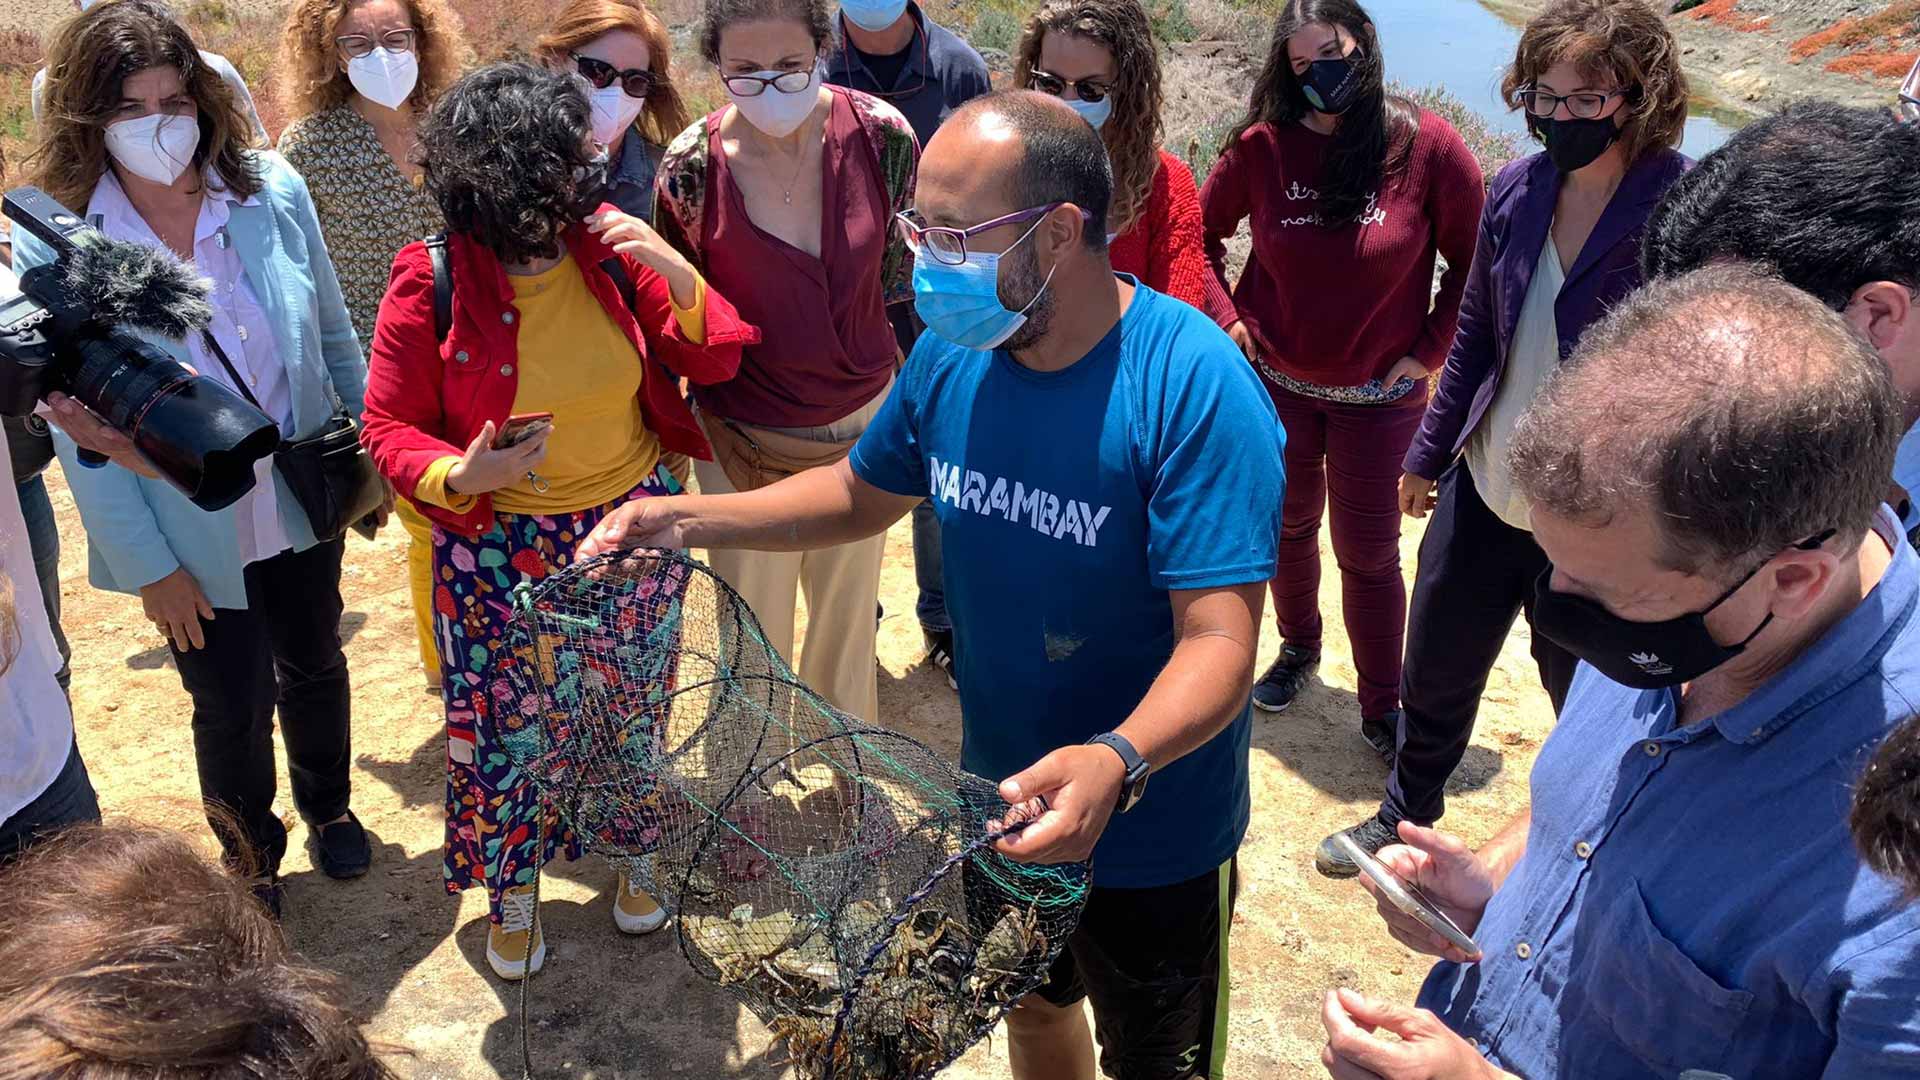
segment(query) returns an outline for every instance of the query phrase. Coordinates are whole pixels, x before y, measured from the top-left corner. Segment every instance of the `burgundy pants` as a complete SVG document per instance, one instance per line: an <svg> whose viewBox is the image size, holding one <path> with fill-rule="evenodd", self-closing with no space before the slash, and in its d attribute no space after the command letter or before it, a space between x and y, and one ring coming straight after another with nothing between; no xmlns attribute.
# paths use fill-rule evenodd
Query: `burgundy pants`
<svg viewBox="0 0 1920 1080"><path fill-rule="evenodd" d="M1286 483L1277 571L1270 584L1279 628L1287 644L1318 650L1322 639L1319 593L1321 574L1319 535L1323 514L1331 505L1331 540L1341 577L1343 613L1358 677L1358 696L1363 718L1377 718L1398 707L1407 603L1399 550L1401 521L1397 495L1402 459L1422 419L1426 401L1425 386L1396 402L1382 405L1350 405L1299 395L1268 383L1286 433L1285 455Z"/></svg>

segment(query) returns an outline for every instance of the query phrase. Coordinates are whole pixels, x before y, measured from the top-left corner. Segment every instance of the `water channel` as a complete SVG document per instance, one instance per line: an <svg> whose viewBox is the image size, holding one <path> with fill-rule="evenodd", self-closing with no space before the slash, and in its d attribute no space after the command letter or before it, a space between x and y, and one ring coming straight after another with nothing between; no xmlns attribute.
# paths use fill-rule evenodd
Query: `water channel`
<svg viewBox="0 0 1920 1080"><path fill-rule="evenodd" d="M1411 86L1440 84L1490 120L1498 129L1525 134L1521 116L1507 110L1499 98L1498 85L1504 67L1511 61L1520 31L1475 0L1364 0L1382 41L1388 77ZM1686 127L1682 151L1696 158L1720 145L1737 126L1707 112L1706 103L1696 101Z"/></svg>

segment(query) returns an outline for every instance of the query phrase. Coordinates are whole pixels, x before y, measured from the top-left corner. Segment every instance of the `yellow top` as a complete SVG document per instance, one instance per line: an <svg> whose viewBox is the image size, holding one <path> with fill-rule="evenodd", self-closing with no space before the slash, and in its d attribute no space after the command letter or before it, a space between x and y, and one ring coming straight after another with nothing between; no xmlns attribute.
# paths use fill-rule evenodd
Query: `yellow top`
<svg viewBox="0 0 1920 1080"><path fill-rule="evenodd" d="M492 494L498 513L570 513L609 503L634 488L654 469L661 451L656 435L643 424L638 397L645 371L636 350L595 298L570 254L554 267L537 275L509 276L520 317L517 388L511 411L515 414L545 412L555 414L545 459L536 472L546 490L524 477ZM461 458L447 455L428 469L414 492L417 499L461 513L471 509L476 497L448 491L447 474ZM696 275L696 296L690 309L672 308L683 333L696 343L704 340L706 287Z"/></svg>

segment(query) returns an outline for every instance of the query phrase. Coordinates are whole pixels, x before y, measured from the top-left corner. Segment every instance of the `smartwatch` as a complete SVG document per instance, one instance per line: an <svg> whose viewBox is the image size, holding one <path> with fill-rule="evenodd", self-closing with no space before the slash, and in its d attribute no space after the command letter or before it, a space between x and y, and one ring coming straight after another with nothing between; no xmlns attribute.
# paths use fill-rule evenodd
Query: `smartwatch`
<svg viewBox="0 0 1920 1080"><path fill-rule="evenodd" d="M1094 736L1086 745L1105 745L1119 755L1126 769L1122 787L1118 796L1116 812L1125 813L1136 805L1144 793L1151 770L1150 764L1139 754L1128 740L1116 732L1109 732Z"/></svg>

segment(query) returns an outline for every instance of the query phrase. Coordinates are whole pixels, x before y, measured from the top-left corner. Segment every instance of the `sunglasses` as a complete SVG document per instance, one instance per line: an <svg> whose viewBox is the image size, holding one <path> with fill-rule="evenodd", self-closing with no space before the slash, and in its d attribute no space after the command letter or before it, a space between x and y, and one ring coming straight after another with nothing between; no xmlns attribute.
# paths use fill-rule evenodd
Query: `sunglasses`
<svg viewBox="0 0 1920 1080"><path fill-rule="evenodd" d="M572 59L579 74L596 89L605 89L618 81L624 93L631 98L644 99L662 82L661 76L649 70L639 69L617 69L604 61L591 57L573 54Z"/></svg>
<svg viewBox="0 0 1920 1080"><path fill-rule="evenodd" d="M1107 81L1092 79L1069 80L1043 70L1035 69L1030 72L1026 84L1026 89L1065 99L1067 90L1072 89L1079 100L1085 103L1096 103L1107 97L1112 88Z"/></svg>
<svg viewBox="0 0 1920 1080"><path fill-rule="evenodd" d="M336 44L349 59L356 59L369 55L376 47L396 51L414 51L418 31L409 28L389 30L379 34L377 38L358 34L346 35L336 38Z"/></svg>

